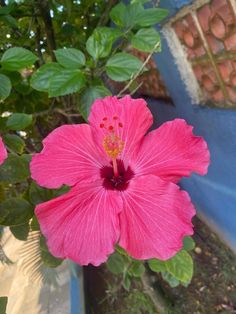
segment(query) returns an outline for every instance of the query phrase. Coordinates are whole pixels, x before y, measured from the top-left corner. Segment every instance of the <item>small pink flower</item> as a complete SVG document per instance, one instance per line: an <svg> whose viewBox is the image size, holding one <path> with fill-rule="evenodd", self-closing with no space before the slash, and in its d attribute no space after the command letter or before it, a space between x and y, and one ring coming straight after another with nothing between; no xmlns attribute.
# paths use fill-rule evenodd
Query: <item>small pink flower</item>
<svg viewBox="0 0 236 314"><path fill-rule="evenodd" d="M182 247L182 240L185 236L193 234L192 218L195 214L195 210L187 193L180 190L176 184L182 176L189 176L193 170L202 175L206 174L209 161L209 153L205 141L201 138L193 135L191 126L187 125L184 120L180 119L165 123L160 128L147 133L153 121L152 116L143 99L134 99L128 96L121 99L112 97L96 100L92 107L89 119L89 124L65 125L56 129L43 140L44 149L34 156L31 163L32 178L41 185L48 188L58 188L64 184L72 187L69 192L52 200L41 204L36 207L36 213L50 250L56 256L62 258L69 258L82 265L92 264L98 265L105 261L114 250L116 242L122 247L135 259L143 259L158 258L164 260L174 256Z"/></svg>
<svg viewBox="0 0 236 314"><path fill-rule="evenodd" d="M4 145L2 138L0 136L0 165L3 164L4 161L7 157L7 151Z"/></svg>

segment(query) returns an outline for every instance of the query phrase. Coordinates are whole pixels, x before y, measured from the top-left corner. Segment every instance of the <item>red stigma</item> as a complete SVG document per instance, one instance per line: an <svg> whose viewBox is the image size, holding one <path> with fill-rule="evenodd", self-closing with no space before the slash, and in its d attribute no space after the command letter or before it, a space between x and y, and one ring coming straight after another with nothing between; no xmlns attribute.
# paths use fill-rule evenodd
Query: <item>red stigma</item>
<svg viewBox="0 0 236 314"><path fill-rule="evenodd" d="M106 117L105 117L101 120L106 121L109 119Z"/></svg>
<svg viewBox="0 0 236 314"><path fill-rule="evenodd" d="M118 125L121 129L123 126L123 125L120 121Z"/></svg>
<svg viewBox="0 0 236 314"><path fill-rule="evenodd" d="M104 128L104 124L102 122L100 125L100 128Z"/></svg>
<svg viewBox="0 0 236 314"><path fill-rule="evenodd" d="M118 116L113 116L113 120L118 120Z"/></svg>
<svg viewBox="0 0 236 314"><path fill-rule="evenodd" d="M108 129L109 131L113 131L114 128L111 124Z"/></svg>

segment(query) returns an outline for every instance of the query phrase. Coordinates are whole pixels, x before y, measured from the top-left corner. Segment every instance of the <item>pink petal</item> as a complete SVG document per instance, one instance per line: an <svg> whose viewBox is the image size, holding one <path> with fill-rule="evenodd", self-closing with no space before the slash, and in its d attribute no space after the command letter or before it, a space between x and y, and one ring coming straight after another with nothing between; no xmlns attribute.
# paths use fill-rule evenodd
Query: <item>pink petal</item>
<svg viewBox="0 0 236 314"><path fill-rule="evenodd" d="M191 219L195 214L195 210L186 191L180 191L178 186L173 183L166 182L155 176L151 175L133 178L130 182L129 188L123 193L124 203L124 208L120 215L121 234L119 244L122 247L135 259L145 259L156 258L164 260L168 259L177 253L182 247L182 239L187 235L193 234Z"/></svg>
<svg viewBox="0 0 236 314"><path fill-rule="evenodd" d="M2 164L7 157L7 151L4 145L2 138L0 136L0 165Z"/></svg>
<svg viewBox="0 0 236 314"><path fill-rule="evenodd" d="M147 134L144 139L136 156L135 155L132 162L134 170L137 175L154 174L165 180L176 182L183 176L187 177L191 175L191 172L195 172L201 175L206 175L210 159L210 155L205 141L200 136L195 136L192 132L193 127L189 125L183 119L177 119L165 123L159 128Z"/></svg>
<svg viewBox="0 0 236 314"><path fill-rule="evenodd" d="M104 123L103 119L107 117L107 126L114 125L117 135L125 142L125 146L122 153L121 152L120 158L124 159L124 156L128 156L134 153L135 149L152 124L153 120L151 113L147 107L146 102L142 99L132 99L129 95L119 99L115 97L108 96L103 99L96 100L92 106L91 111L89 118L89 122L93 128L93 134L98 145L101 146L104 138L107 134L107 130L105 128L101 128L99 124ZM117 116L118 120L114 122L113 117ZM117 126L119 122L122 123L122 127Z"/></svg>
<svg viewBox="0 0 236 314"><path fill-rule="evenodd" d="M119 223L118 214L122 207L122 200L117 192L105 190L102 186L102 182L99 180L80 187L76 186L72 188L69 192L55 199L41 204L36 207L36 214L38 218L42 232L47 239L48 246L51 253L57 257L64 258L69 258L81 265L86 265L90 263L96 266L106 261L108 255L114 251L114 245L117 241L119 236Z"/></svg>
<svg viewBox="0 0 236 314"><path fill-rule="evenodd" d="M95 145L91 133L91 128L85 124L78 125L65 125L56 129L45 138L43 142L44 147L41 153L35 154L32 159L30 166L32 178L40 185L49 188L57 188L64 184L72 186L82 180L87 179L96 179L100 177L100 169L106 162L102 158L102 154Z"/></svg>

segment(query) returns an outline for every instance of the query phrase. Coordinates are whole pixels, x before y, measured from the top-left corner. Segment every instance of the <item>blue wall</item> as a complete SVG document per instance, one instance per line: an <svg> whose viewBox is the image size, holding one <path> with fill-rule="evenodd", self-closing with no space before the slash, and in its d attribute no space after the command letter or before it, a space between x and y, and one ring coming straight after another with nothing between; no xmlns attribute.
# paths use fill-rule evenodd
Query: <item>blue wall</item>
<svg viewBox="0 0 236 314"><path fill-rule="evenodd" d="M186 119L188 123L193 124L195 133L204 137L208 144L211 155L211 166L210 164L208 175L203 177L196 175L181 181L182 187L188 191L200 214L202 214L207 218L208 222L212 223L234 249L236 250L236 111L232 110L211 108L203 107L198 104L192 105L191 100L182 81L172 55L164 38L162 38L163 49L161 53L154 56L156 63L171 96L175 104L175 107L156 101L150 100L149 104L160 124L167 120L179 117ZM165 0L161 2L163 7L168 7L172 13L177 11L179 7L189 1Z"/></svg>

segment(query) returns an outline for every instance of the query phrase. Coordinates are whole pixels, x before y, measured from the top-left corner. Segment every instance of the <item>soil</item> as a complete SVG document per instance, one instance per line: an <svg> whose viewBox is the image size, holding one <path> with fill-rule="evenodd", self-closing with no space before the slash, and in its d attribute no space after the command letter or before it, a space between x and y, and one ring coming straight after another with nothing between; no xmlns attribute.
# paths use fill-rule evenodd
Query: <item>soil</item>
<svg viewBox="0 0 236 314"><path fill-rule="evenodd" d="M175 288L171 288L163 281L159 275L151 272L149 274L154 290L159 294L161 293L168 303L166 314L215 314L236 313L236 257L232 251L203 223L199 219L195 219L194 223L195 227L195 232L194 239L196 243L196 247L191 253L194 260L194 276L190 285L186 288L182 286ZM133 281L129 292L125 291L120 284L120 278L110 273L105 266L97 268L89 266L84 268L85 280L85 287L87 310L87 314L151 314L158 313L148 295L145 294L141 281L137 280Z"/></svg>

